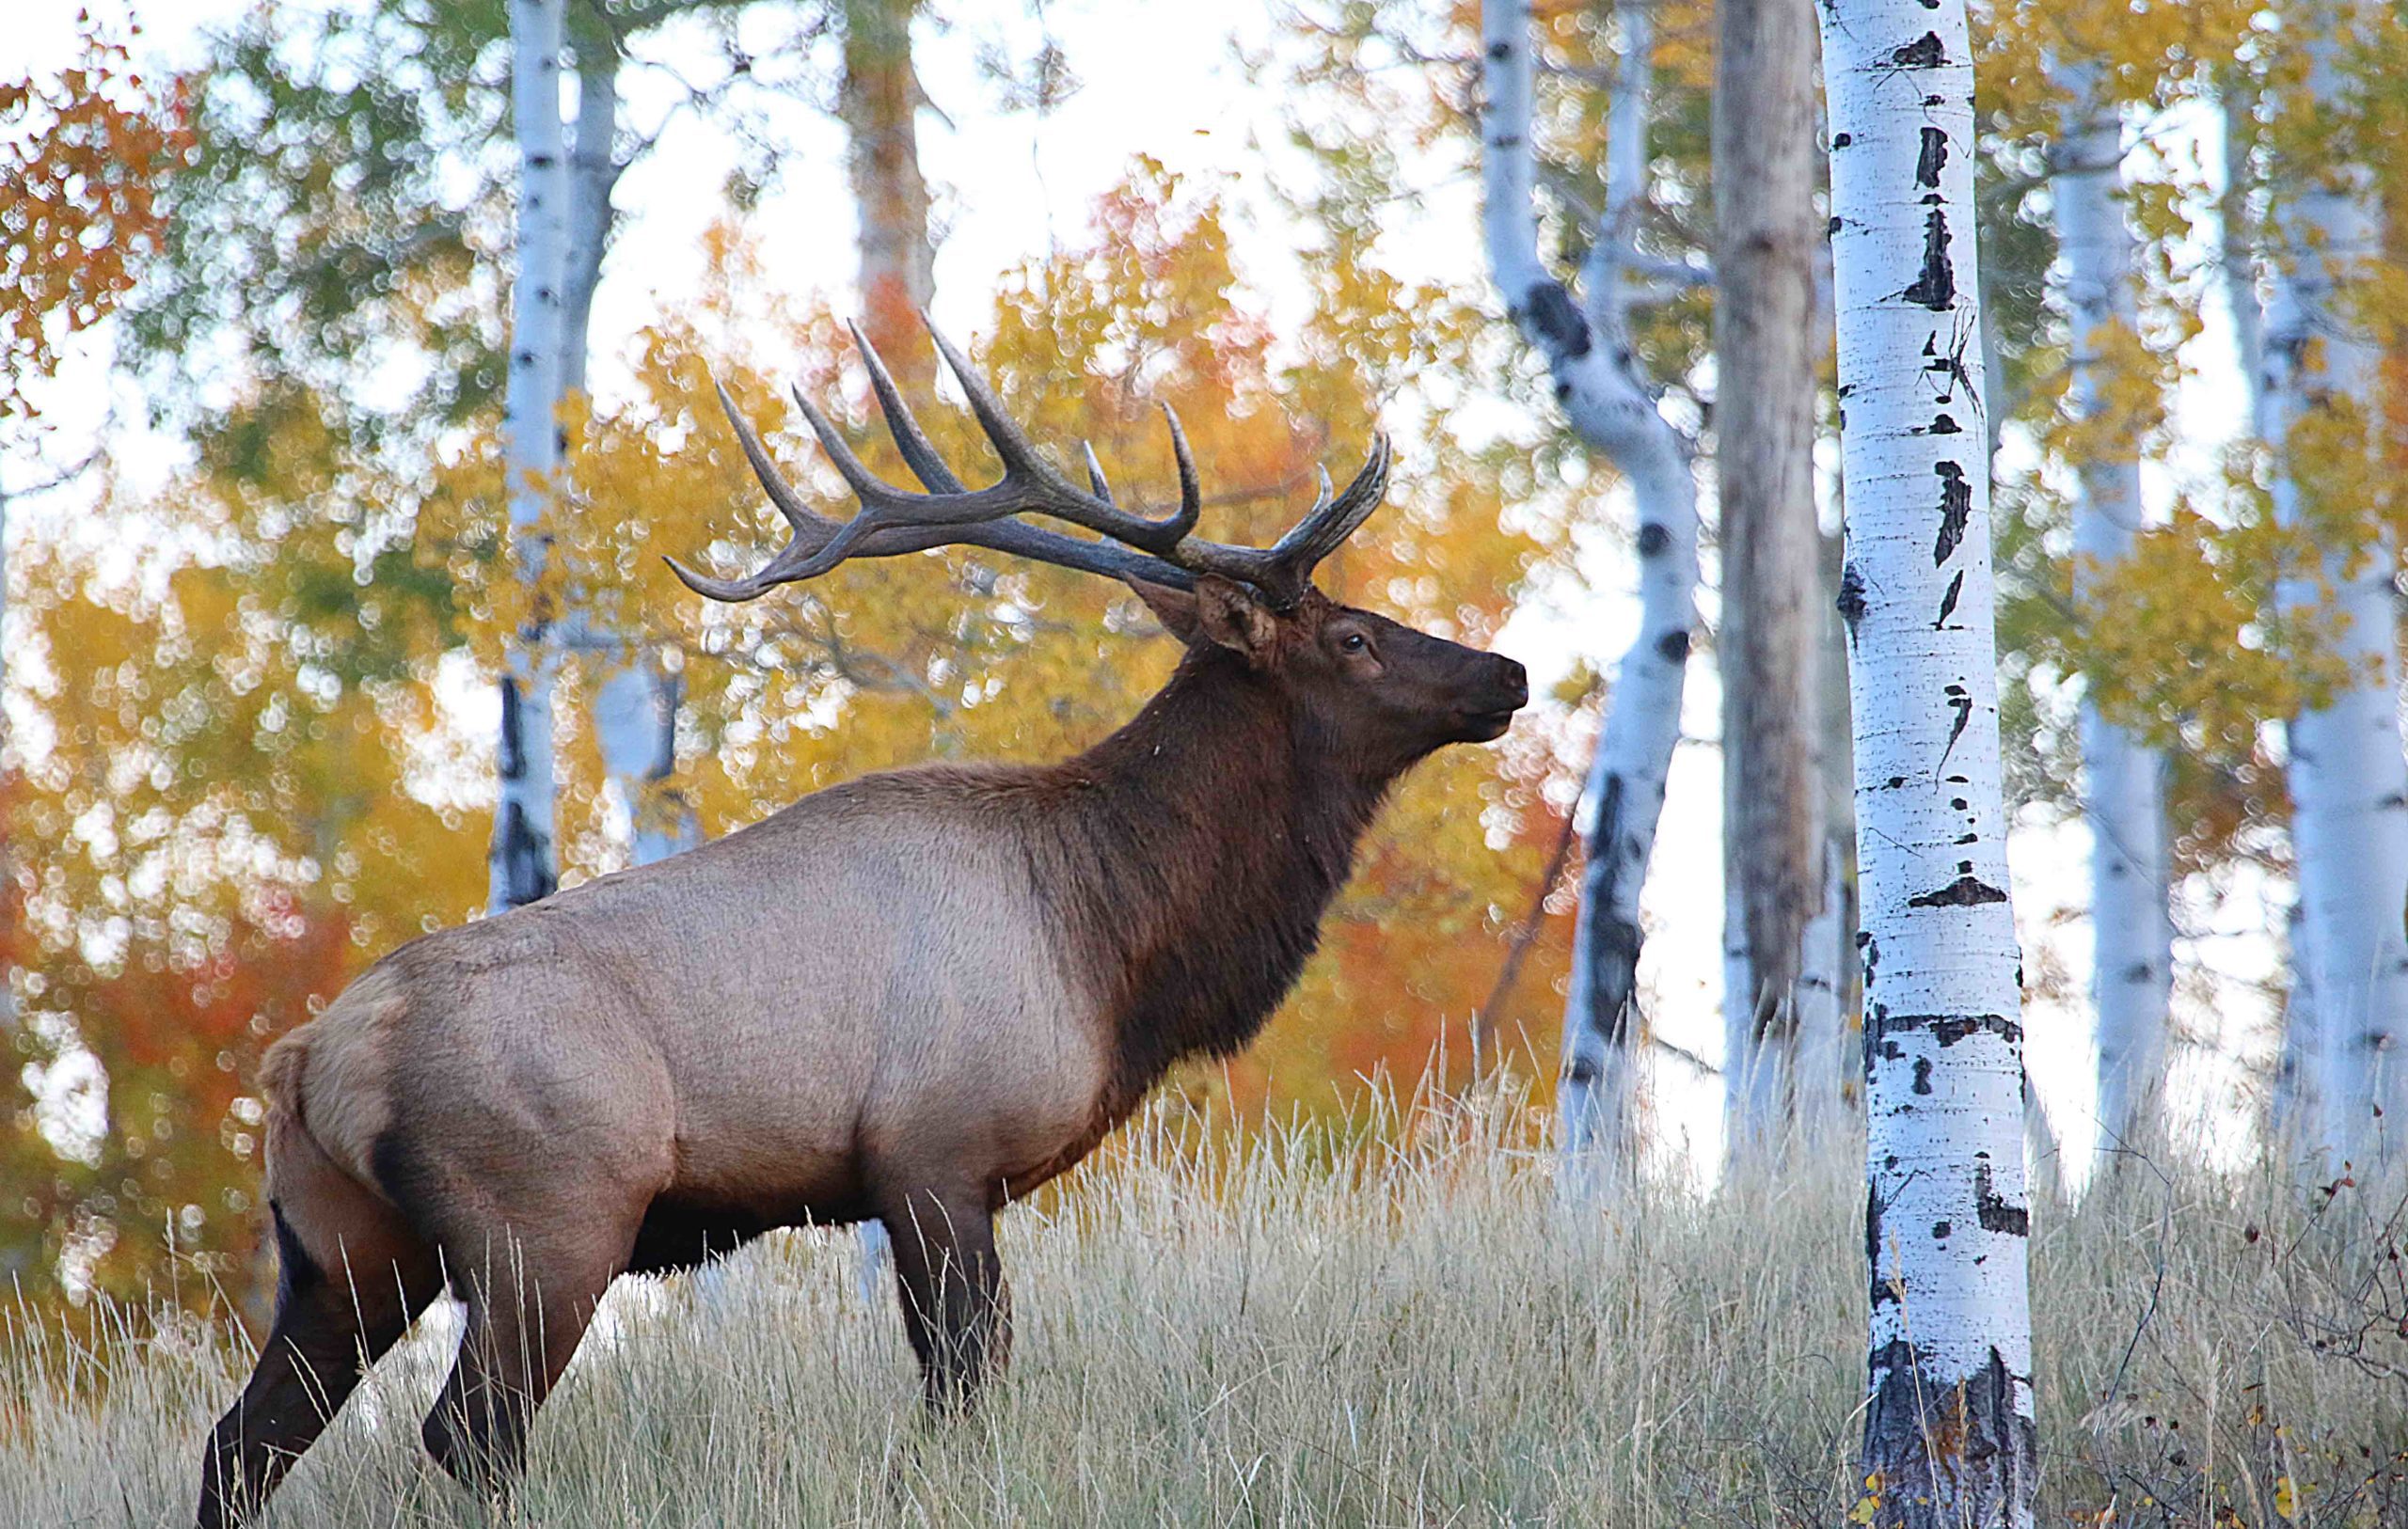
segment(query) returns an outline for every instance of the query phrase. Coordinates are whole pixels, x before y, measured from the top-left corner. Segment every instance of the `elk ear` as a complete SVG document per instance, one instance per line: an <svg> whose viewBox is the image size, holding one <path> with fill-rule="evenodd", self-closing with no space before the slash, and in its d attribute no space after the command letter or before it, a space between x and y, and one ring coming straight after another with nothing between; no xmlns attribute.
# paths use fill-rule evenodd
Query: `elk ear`
<svg viewBox="0 0 2408 1529"><path fill-rule="evenodd" d="M1209 573L1199 576L1194 597L1196 623L1206 638L1246 657L1257 666L1267 660L1275 648L1277 633L1277 619L1251 590L1235 581Z"/></svg>
<svg viewBox="0 0 2408 1529"><path fill-rule="evenodd" d="M1185 645L1192 647L1208 640L1199 624L1196 597L1195 592L1129 575L1125 580L1166 629Z"/></svg>

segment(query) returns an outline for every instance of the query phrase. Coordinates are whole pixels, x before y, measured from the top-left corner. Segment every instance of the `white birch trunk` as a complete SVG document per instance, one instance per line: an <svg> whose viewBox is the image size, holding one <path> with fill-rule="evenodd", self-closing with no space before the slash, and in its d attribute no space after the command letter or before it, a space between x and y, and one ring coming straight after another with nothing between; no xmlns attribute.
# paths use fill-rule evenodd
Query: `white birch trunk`
<svg viewBox="0 0 2408 1529"><path fill-rule="evenodd" d="M689 808L673 799L663 799L657 783L673 774L679 687L676 673L645 659L626 634L596 631L582 610L573 613L575 647L597 657L610 670L590 697L589 714L610 790L629 812L631 863L652 864L699 842L699 828ZM569 154L567 243L562 279L562 386L564 394L584 391L590 356L590 313L614 219L611 196L624 166L614 158L618 59L607 42L580 51L576 134Z"/></svg>
<svg viewBox="0 0 2408 1529"><path fill-rule="evenodd" d="M517 576L531 585L541 579L546 552L537 528L560 463L562 280L565 257L567 179L559 88L565 0L512 0L514 118L521 160L505 428L510 552ZM490 908L497 913L541 899L557 886L551 687L554 668L541 607L513 644L501 689L496 822L490 859Z"/></svg>
<svg viewBox="0 0 2408 1529"><path fill-rule="evenodd" d="M2271 231L2272 292L2264 331L2266 435L2274 455L2273 500L2279 524L2306 527L2323 552L2321 566L2285 587L2285 603L2305 607L2329 596L2342 623L2335 653L2351 677L2321 709L2302 712L2289 722L2289 779L2305 949L2313 961L2324 1145L2337 1165L2398 1157L2396 1121L2406 1119L2400 1028L2408 1014L2408 944L2402 938L2402 903L2408 903L2408 764L2403 764L2397 702L2395 549L2385 541L2369 549L2314 532L2313 465L2294 462L2289 444L2298 428L2337 404L2381 418L2373 388L2380 358L2364 324L2349 310L2351 284L2382 249L2370 172L2365 165L2305 166L2276 187ZM2344 5L2320 16L2287 10L2307 32L2309 107L2337 105L2350 88L2341 66L2355 8Z"/></svg>
<svg viewBox="0 0 2408 1529"><path fill-rule="evenodd" d="M2257 101L2254 93L2227 89L2223 98L2222 188L2218 218L2220 276L2234 334L2236 355L2247 390L2250 434L2262 443L2269 437L2262 307L2249 205L2254 178L2249 156ZM2280 1017L2282 1030L2271 1084L2267 1126L2271 1145L2286 1159L2321 1147L2322 1140L2320 1048L2314 1001L2314 962L2310 954L2303 904L2295 896L2286 917L2288 987Z"/></svg>
<svg viewBox="0 0 2408 1529"><path fill-rule="evenodd" d="M1563 1042L1559 1107L1567 1186L1577 1190L1599 1161L1628 1161L1628 1117L1636 1052L1629 1031L1640 939L1640 898L1679 732L1681 702L1694 622L1698 525L1689 445L1658 410L1626 339L1621 276L1629 249L1628 218L1643 194L1651 26L1643 7L1623 8L1621 75L1609 122L1608 207L1588 268L1585 309L1539 260L1533 187L1531 24L1528 0L1487 0L1483 7L1482 153L1485 240L1495 279L1517 325L1547 359L1557 397L1574 432L1630 481L1637 505L1641 616L1639 635L1617 671L1584 796L1591 814Z"/></svg>
<svg viewBox="0 0 2408 1529"><path fill-rule="evenodd" d="M1869 1521L1880 1529L2029 1526L2036 1458L2027 1274L2028 1232L2018 950L2009 902L1997 718L1993 584L1975 247L1973 82L1965 0L1824 0L1821 30L1831 133L1830 170L1848 555L1841 600L1851 632L1851 686L1865 965L1871 1322L1863 1464Z"/></svg>
<svg viewBox="0 0 2408 1529"><path fill-rule="evenodd" d="M2099 1150L2115 1151L2147 1135L2154 1120L2168 1055L2171 959L2162 761L2085 699L2080 717L2084 812L2091 830ZM2099 65L2085 62L2057 66L2052 72L2072 102L2052 183L2066 277L2063 293L2071 331L2071 402L2078 417L2094 418L2108 408L2116 382L2104 349L2117 332L2136 334L2135 254L2120 195L2121 121ZM2096 589L2100 575L2129 557L2144 519L2137 442L2094 440L2078 467L2078 491L2073 508L2074 587L2078 596Z"/></svg>

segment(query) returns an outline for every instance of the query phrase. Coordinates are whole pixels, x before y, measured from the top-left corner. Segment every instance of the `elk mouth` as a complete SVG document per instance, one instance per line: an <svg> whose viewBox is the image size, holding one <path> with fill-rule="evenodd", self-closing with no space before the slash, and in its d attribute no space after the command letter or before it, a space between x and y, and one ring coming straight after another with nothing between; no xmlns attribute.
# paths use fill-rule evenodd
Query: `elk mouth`
<svg viewBox="0 0 2408 1529"><path fill-rule="evenodd" d="M1463 720L1462 742L1481 743L1497 740L1507 732L1523 702L1517 702L1494 709L1471 712Z"/></svg>

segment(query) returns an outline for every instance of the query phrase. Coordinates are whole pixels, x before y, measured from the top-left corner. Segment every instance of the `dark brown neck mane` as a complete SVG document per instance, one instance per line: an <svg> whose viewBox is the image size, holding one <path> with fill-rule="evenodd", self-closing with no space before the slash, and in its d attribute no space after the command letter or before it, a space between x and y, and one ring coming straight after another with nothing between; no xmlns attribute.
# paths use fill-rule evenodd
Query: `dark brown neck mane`
<svg viewBox="0 0 2408 1529"><path fill-rule="evenodd" d="M1318 941L1321 918L1350 874L1356 844L1398 772L1370 770L1338 755L1316 722L1231 653L1191 651L1169 682L1131 722L1085 753L1043 773L1058 811L1033 846L1039 884L1054 899L1085 969L1106 974L1117 1057L1112 1115L1131 1110L1175 1062L1192 1054L1230 1055L1249 1043L1296 980Z"/></svg>

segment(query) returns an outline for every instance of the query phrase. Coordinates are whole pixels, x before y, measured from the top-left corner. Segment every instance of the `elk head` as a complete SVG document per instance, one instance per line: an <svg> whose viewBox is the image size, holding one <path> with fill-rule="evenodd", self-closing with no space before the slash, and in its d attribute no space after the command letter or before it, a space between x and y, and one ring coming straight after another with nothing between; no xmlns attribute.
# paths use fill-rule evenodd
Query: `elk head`
<svg viewBox="0 0 2408 1529"><path fill-rule="evenodd" d="M929 333L1005 468L1000 481L970 490L937 455L867 338L852 328L891 436L924 493L881 481L856 458L831 419L798 389L793 398L861 507L841 524L816 513L780 474L762 442L722 386L719 393L755 476L794 531L792 541L761 569L740 579L715 579L668 559L678 577L698 593L723 602L752 601L778 585L812 579L851 558L890 556L948 544L971 545L1127 581L1189 650L1192 664L1242 670L1244 682L1290 701L1321 751L1386 780L1439 746L1498 738L1529 696L1523 666L1335 602L1312 585L1312 572L1379 507L1392 456L1386 435L1376 435L1364 465L1340 494L1323 473L1315 503L1272 547L1232 545L1195 536L1202 500L1198 474L1177 414L1164 405L1181 490L1178 507L1153 516L1118 504L1090 447L1085 449L1087 487L1080 488L1048 464L960 352L931 326ZM1040 515L1096 534L1092 540L1021 521L1020 514Z"/></svg>

